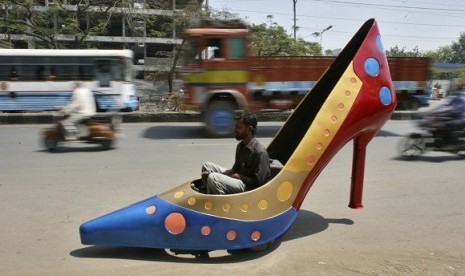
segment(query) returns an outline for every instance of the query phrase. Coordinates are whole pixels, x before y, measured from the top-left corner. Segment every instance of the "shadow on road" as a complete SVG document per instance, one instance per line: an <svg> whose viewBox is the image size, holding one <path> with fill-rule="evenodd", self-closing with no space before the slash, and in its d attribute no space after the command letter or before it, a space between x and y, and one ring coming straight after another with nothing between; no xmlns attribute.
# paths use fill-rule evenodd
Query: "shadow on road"
<svg viewBox="0 0 465 276"><path fill-rule="evenodd" d="M154 126L147 129L143 132L142 136L143 138L160 140L167 139L190 139L194 138L201 139L212 139L207 134L203 126L199 125L186 126L165 125L161 126ZM260 138L269 138L274 137L281 127L281 125L270 125L258 126L258 131L256 136ZM232 135L231 138L235 138Z"/></svg>
<svg viewBox="0 0 465 276"><path fill-rule="evenodd" d="M65 153L84 152L89 152L93 153L98 152L105 152L117 149L117 146L114 147L109 149L98 146L93 145L89 146L84 146L80 145L82 146L61 146L54 150L55 151L50 151L45 149L39 150L36 152L41 152L55 154Z"/></svg>
<svg viewBox="0 0 465 276"><path fill-rule="evenodd" d="M410 158L403 157L399 156L392 159L394 160L408 162L422 162L439 163L451 161L456 161L465 160L465 156L463 156L456 154L452 154L444 153L444 155L436 155L434 156L422 155Z"/></svg>
<svg viewBox="0 0 465 276"><path fill-rule="evenodd" d="M212 139L207 134L203 126L201 125L184 126L166 125L160 126L155 126L148 128L143 132L142 136L143 138L159 140L168 139L190 139L194 138L199 139ZM258 131L256 137L261 138L273 138L278 132L283 125L278 123L275 125L268 125L258 126ZM399 136L398 134L391 132L382 130L376 135L382 137L394 137ZM232 135L231 138L235 138Z"/></svg>
<svg viewBox="0 0 465 276"><path fill-rule="evenodd" d="M289 230L281 237L272 243L269 247L264 250L259 251L245 250L239 250L229 251L221 250L206 252L197 256L190 254L181 254L177 255L168 250L162 249L124 247L90 246L72 251L69 255L79 258L100 258L123 259L149 261L172 262L197 263L234 263L253 260L264 256L279 248L281 243L300 238L316 234L325 230L333 223L351 225L354 223L351 219L339 219L325 218L315 213L305 210L300 210L299 214L296 220Z"/></svg>
<svg viewBox="0 0 465 276"><path fill-rule="evenodd" d="M397 137L402 136L398 134L393 132L382 130L381 130L375 135L378 137Z"/></svg>

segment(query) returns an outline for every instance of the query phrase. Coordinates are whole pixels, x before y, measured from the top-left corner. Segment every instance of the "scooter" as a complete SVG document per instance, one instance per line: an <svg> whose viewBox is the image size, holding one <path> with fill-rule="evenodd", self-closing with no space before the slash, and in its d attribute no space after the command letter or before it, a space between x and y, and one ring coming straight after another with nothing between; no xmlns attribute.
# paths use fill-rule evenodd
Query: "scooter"
<svg viewBox="0 0 465 276"><path fill-rule="evenodd" d="M413 159L429 151L436 151L452 153L460 155L461 157L465 157L465 125L459 130L451 130L449 124L452 118L431 114L422 114L417 122L418 126L423 132L418 132L410 133L401 140L398 146L399 155L405 159Z"/></svg>
<svg viewBox="0 0 465 276"><path fill-rule="evenodd" d="M79 142L100 144L102 148L106 150L112 148L117 140L121 135L120 124L122 120L120 116L113 113L108 116L98 116L90 118L84 121L79 125L77 139L68 140L65 135L65 129L63 125L63 120L66 116L63 112L59 112L59 116L55 117L55 121L53 126L45 129L43 132L43 141L44 145L49 151L53 152L58 150L63 143L74 143Z"/></svg>

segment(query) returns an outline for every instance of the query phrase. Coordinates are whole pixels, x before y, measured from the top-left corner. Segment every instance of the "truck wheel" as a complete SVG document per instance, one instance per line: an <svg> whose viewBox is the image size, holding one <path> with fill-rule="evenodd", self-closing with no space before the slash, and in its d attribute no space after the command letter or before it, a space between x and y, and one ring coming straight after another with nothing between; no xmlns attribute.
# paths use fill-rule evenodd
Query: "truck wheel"
<svg viewBox="0 0 465 276"><path fill-rule="evenodd" d="M216 102L212 102L208 107L205 113L204 122L205 122L207 131L210 136L217 137L226 137L231 136L234 130L234 117L235 111L234 106L231 102L225 101L218 101Z"/></svg>

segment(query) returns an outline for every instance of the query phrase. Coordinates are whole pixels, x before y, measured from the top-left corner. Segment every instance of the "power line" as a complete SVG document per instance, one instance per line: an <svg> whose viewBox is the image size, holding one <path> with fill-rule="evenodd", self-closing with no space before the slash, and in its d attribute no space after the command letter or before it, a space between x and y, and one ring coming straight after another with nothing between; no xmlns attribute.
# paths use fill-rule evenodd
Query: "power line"
<svg viewBox="0 0 465 276"><path fill-rule="evenodd" d="M465 9L459 10L456 8L436 8L416 6L393 5L379 4L366 3L360 2L352 2L336 0L311 0L309 1L317 2L321 2L326 4L331 3L337 4L356 5L371 7L378 8L389 8L404 9L402 10L409 9L419 10L432 11L436 11L457 12L465 12Z"/></svg>

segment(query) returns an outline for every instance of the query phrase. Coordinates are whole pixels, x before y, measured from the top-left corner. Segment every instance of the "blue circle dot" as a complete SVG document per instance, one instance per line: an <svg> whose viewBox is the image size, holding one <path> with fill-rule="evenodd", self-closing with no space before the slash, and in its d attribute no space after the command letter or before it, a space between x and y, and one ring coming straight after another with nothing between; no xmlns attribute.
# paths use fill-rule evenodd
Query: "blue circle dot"
<svg viewBox="0 0 465 276"><path fill-rule="evenodd" d="M364 67L366 72L371 76L377 76L379 72L380 68L380 66L378 62L375 58L369 58L365 61L365 65Z"/></svg>
<svg viewBox="0 0 465 276"><path fill-rule="evenodd" d="M384 52L384 49L381 38L381 35L377 34L379 35L376 38L376 45L378 49L380 52Z"/></svg>
<svg viewBox="0 0 465 276"><path fill-rule="evenodd" d="M388 105L392 102L392 98L390 89L387 87L382 87L379 92L379 97L383 105Z"/></svg>

